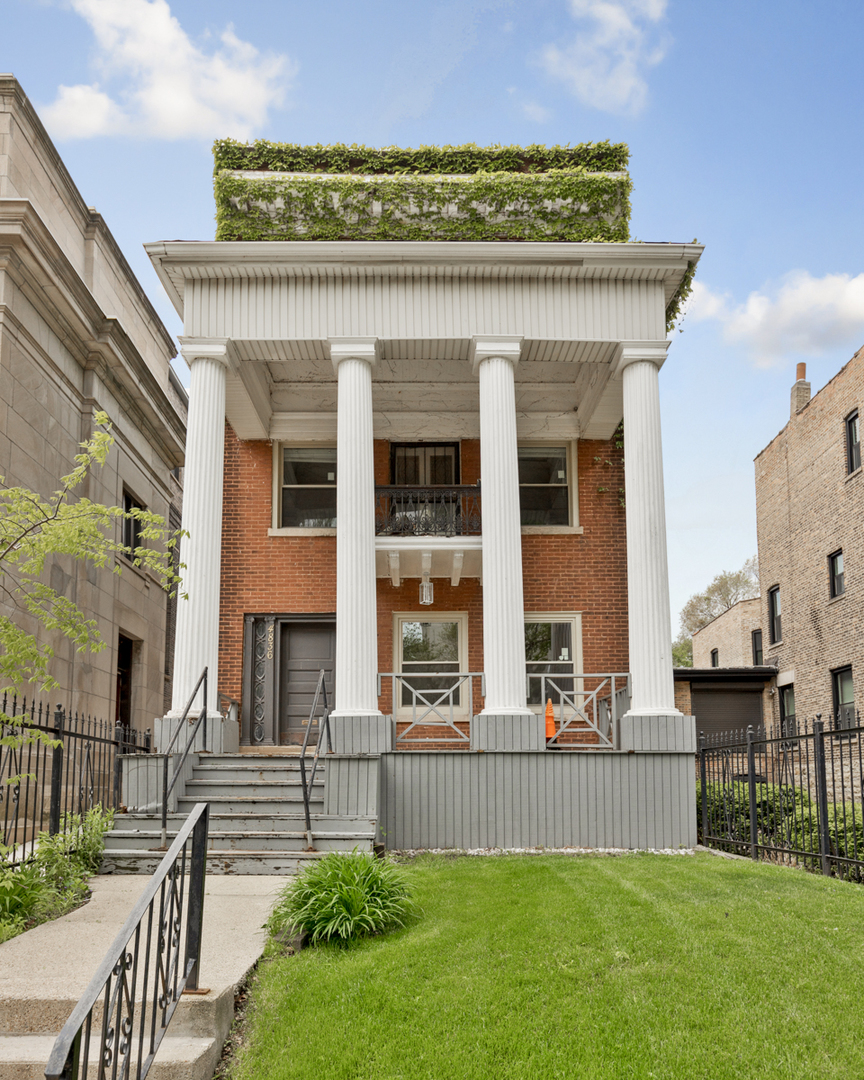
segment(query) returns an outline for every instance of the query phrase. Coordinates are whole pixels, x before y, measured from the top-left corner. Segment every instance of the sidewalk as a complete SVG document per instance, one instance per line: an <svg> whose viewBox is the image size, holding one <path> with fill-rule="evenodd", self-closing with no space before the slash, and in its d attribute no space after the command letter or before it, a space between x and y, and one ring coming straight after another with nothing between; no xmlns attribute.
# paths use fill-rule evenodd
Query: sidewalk
<svg viewBox="0 0 864 1080"><path fill-rule="evenodd" d="M91 880L92 899L76 911L0 945L0 1080L41 1079L53 1042L150 878L146 876L106 875ZM264 923L277 893L287 880L281 876L212 876L206 880L200 985L211 990L207 995L183 997L152 1068L151 1076L173 1080L210 1080L233 1017L234 991L262 952L265 940Z"/></svg>

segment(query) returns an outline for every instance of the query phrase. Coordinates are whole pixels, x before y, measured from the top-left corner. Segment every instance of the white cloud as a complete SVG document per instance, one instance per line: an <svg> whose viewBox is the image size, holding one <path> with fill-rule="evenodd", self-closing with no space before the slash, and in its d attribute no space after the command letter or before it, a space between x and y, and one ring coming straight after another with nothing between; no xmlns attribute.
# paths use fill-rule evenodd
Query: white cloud
<svg viewBox="0 0 864 1080"><path fill-rule="evenodd" d="M98 80L90 85L60 86L56 100L41 111L46 124L58 140L120 134L167 139L233 137L247 140L265 123L269 109L282 103L286 85L296 72L296 66L284 55L265 54L237 37L231 25L223 31L216 46L206 51L191 41L165 0L69 0L74 11L88 22L96 38L96 66L104 81L118 88L112 95Z"/></svg>
<svg viewBox="0 0 864 1080"><path fill-rule="evenodd" d="M521 110L525 117L530 120L539 123L544 123L550 118L551 114L549 110L538 104L533 102L522 103Z"/></svg>
<svg viewBox="0 0 864 1080"><path fill-rule="evenodd" d="M735 305L728 294L713 293L708 286L696 281L687 308L687 317L694 321L714 319L722 323L724 339L730 343L744 345L752 354L758 367L769 367L783 362L790 354L817 356L839 347L859 344L864 331L864 273L852 277L848 274L829 274L815 279L805 270L795 270L786 275L779 287L765 292L752 292L743 304Z"/></svg>
<svg viewBox="0 0 864 1080"><path fill-rule="evenodd" d="M541 51L540 63L549 75L563 82L580 101L589 106L608 112L638 114L647 100L646 71L661 61L665 54L664 44L654 40L654 27L665 15L667 0L568 0L571 14L581 27L574 40L563 48L551 43Z"/></svg>

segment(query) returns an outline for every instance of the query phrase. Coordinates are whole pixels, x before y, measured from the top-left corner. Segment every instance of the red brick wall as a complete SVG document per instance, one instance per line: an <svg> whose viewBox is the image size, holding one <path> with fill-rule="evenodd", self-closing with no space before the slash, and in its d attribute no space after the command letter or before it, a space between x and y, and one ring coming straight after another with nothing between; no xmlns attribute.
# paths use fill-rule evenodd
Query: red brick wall
<svg viewBox="0 0 864 1080"><path fill-rule="evenodd" d="M313 613L335 611L335 537L270 537L272 488L272 447L268 441L241 442L226 424L220 631L220 691L240 699L242 684L243 617L246 613ZM625 514L619 495L623 485L623 454L612 441L581 441L578 445L579 515L584 534L523 535L524 610L531 612L582 611L584 669L589 672L628 670ZM454 589L446 578L434 580L435 602L430 610L468 612L470 670L482 670L482 591L478 579L466 578ZM395 589L386 578L378 581L379 670L393 670L392 612L418 610L418 581L410 578ZM479 440L463 440L461 449L462 483L474 484L480 474ZM389 483L389 444L383 440L375 440L375 483ZM385 687L381 710L390 710L389 687ZM480 701L477 685L474 704Z"/></svg>

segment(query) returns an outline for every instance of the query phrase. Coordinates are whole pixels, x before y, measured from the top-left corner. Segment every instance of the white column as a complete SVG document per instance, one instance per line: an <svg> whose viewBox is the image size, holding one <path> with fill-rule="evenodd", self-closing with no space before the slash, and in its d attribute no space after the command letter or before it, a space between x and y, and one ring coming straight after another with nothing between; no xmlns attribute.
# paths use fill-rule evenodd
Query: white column
<svg viewBox="0 0 864 1080"><path fill-rule="evenodd" d="M372 368L381 354L377 338L331 338L331 357L338 379L337 447L337 589L336 608L335 717L380 716L377 699L377 600L375 562L374 485L372 389Z"/></svg>
<svg viewBox="0 0 864 1080"><path fill-rule="evenodd" d="M515 402L514 369L520 358L522 337L474 337L470 358L479 378L482 522L484 667L486 691L483 713L492 716L519 714L532 716L526 705L526 668L524 638L524 611Z"/></svg>
<svg viewBox="0 0 864 1080"><path fill-rule="evenodd" d="M217 713L220 585L226 373L229 362L230 343L224 339L201 339L180 338L182 353L191 370L184 476L182 527L190 534L181 541L181 562L185 563L181 592L188 594L188 599L179 598L177 606L172 703L172 714L181 714L204 667L208 666L208 713ZM194 704L200 709L200 693Z"/></svg>
<svg viewBox="0 0 864 1080"><path fill-rule="evenodd" d="M623 384L630 668L631 676L631 707L627 716L681 716L674 704L665 509L658 374L670 343L658 342L623 342L620 348L619 371L623 370Z"/></svg>

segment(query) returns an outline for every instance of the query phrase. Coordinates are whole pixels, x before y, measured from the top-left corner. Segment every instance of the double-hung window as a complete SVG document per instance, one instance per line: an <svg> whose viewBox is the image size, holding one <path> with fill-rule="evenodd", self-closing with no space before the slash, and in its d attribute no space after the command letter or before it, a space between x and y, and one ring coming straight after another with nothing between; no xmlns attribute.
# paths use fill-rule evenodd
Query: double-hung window
<svg viewBox="0 0 864 1080"><path fill-rule="evenodd" d="M581 614L534 614L525 616L525 645L527 672L527 705L541 712L550 698L554 705L559 705L562 694L571 699L575 691L580 691L582 686L576 686L575 674L581 674Z"/></svg>
<svg viewBox="0 0 864 1080"><path fill-rule="evenodd" d="M835 724L837 729L856 727L855 713L854 688L851 665L832 671L832 684Z"/></svg>
<svg viewBox="0 0 864 1080"><path fill-rule="evenodd" d="M394 617L396 671L400 676L394 702L398 710L403 712L417 710L422 714L432 704L446 715L452 702L453 709L464 712L468 705L468 689L459 677L459 672L466 672L467 617L461 613L444 612L433 614L397 613ZM432 712L429 717L430 722L440 719Z"/></svg>
<svg viewBox="0 0 864 1080"><path fill-rule="evenodd" d="M833 553L829 557L829 570L830 596L834 598L845 594L845 575L843 555L842 550Z"/></svg>
<svg viewBox="0 0 864 1080"><path fill-rule="evenodd" d="M769 637L772 644L782 641L781 601L779 585L769 589L768 595L769 607Z"/></svg>
<svg viewBox="0 0 864 1080"><path fill-rule="evenodd" d="M283 528L334 528L336 524L336 473L337 467L335 447L283 447L281 452L280 501L279 526Z"/></svg>
<svg viewBox="0 0 864 1080"><path fill-rule="evenodd" d="M861 456L859 412L856 410L847 417L845 422L847 459L847 472L852 473L861 467Z"/></svg>
<svg viewBox="0 0 864 1080"><path fill-rule="evenodd" d="M518 446L518 464L520 495L520 517L522 526L571 526L571 504L569 484L568 445L554 445Z"/></svg>
<svg viewBox="0 0 864 1080"><path fill-rule="evenodd" d="M763 644L762 629L753 630L751 635L752 651L752 659L754 666L759 666L763 665Z"/></svg>

